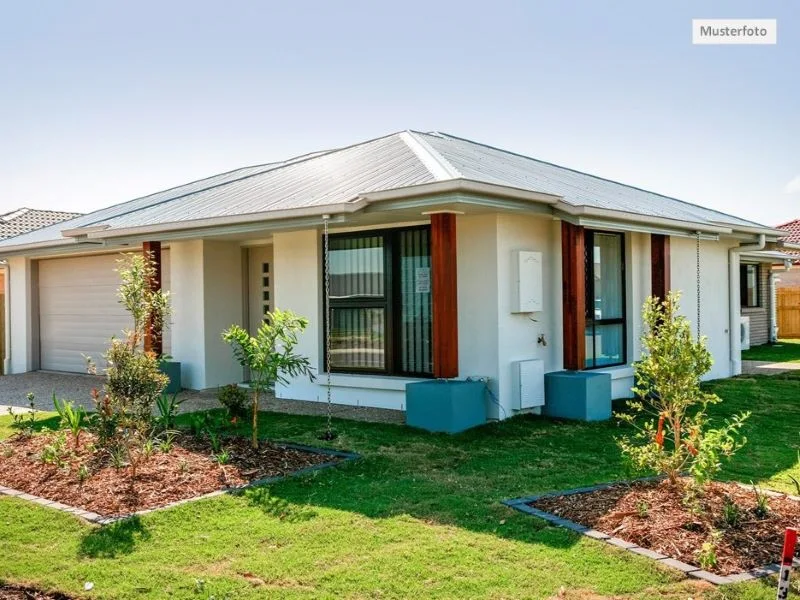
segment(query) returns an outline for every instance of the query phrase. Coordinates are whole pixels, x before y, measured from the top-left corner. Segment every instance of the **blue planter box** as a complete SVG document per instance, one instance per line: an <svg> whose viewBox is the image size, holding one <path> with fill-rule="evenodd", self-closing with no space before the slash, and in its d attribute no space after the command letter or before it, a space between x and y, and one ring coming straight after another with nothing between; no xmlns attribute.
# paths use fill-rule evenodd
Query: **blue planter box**
<svg viewBox="0 0 800 600"><path fill-rule="evenodd" d="M611 375L607 373L601 373L588 371L559 371L545 374L545 401L544 414L553 417L586 421L595 421L606 420L611 417Z"/></svg>
<svg viewBox="0 0 800 600"><path fill-rule="evenodd" d="M159 370L169 377L169 382L163 393L174 394L182 390L181 379L181 363L173 361L161 361L159 365Z"/></svg>
<svg viewBox="0 0 800 600"><path fill-rule="evenodd" d="M434 380L430 381L410 383L406 385L406 421L409 426L422 428L434 432L457 433L486 423L487 413L484 383L479 381Z"/></svg>

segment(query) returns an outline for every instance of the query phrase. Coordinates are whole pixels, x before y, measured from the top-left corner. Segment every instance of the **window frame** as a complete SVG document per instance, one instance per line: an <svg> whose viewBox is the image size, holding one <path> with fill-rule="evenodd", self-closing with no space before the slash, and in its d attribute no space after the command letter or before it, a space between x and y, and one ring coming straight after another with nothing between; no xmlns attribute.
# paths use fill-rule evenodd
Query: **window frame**
<svg viewBox="0 0 800 600"><path fill-rule="evenodd" d="M369 230L363 230L329 234L330 239L350 239L366 237L381 237L383 241L384 259L384 295L382 299L360 298L330 299L330 309L341 308L382 308L384 312L384 327L386 342L384 350L385 364L384 369L358 367L338 368L331 365L330 373L335 374L344 374L385 376L415 378L434 378L433 373L402 371L399 367L398 358L401 354L400 320L402 315L402 300L400 251L400 233L417 230L426 230L430 239L430 225L420 225ZM323 365L328 365L327 322L329 316L326 310L326 290L323 284L322 288L323 314ZM430 352L431 366L433 362L432 333L432 319L428 336L431 341ZM325 261L323 255L322 275L324 284L325 275ZM431 289L431 305L433 302L433 289ZM320 371L325 372L324 366Z"/></svg>
<svg viewBox="0 0 800 600"><path fill-rule="evenodd" d="M761 265L758 263L741 263L740 268L740 308L747 309L753 309L762 308L761 289ZM755 268L755 304L747 304L747 270L751 267Z"/></svg>
<svg viewBox="0 0 800 600"><path fill-rule="evenodd" d="M592 332L592 366L587 366L588 357L584 357L584 365L583 370L596 370L627 365L628 361L627 287L626 252L626 240L624 232L589 229L585 229L584 238L585 295L586 299L584 340L587 336L586 334L591 328ZM594 272L594 234L616 236L619 240L621 251L620 277L621 285L621 303L622 309L620 317L599 320L594 318L595 281ZM615 325L622 324L622 345L621 362L598 365L596 354L596 326L601 325Z"/></svg>

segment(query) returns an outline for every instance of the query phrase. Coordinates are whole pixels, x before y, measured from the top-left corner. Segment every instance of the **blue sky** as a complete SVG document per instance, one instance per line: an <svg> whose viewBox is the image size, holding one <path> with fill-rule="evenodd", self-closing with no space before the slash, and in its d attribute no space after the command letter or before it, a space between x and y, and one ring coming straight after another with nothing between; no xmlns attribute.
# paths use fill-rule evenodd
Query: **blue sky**
<svg viewBox="0 0 800 600"><path fill-rule="evenodd" d="M800 215L800 4L788 1L608 1L378 2L139 1L135 2L2 0L0 23L0 210L22 206L87 211L229 169L353 143L401 129L440 130L667 194L772 225ZM777 18L777 46L692 46L691 18Z"/></svg>

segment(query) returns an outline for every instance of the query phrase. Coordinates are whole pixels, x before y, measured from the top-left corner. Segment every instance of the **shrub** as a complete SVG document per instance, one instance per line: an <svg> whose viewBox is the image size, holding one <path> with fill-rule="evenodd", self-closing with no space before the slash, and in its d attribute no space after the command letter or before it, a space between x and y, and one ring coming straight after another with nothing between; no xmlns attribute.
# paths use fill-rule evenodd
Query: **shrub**
<svg viewBox="0 0 800 600"><path fill-rule="evenodd" d="M736 503L734 499L729 496L725 496L722 508L722 516L725 526L732 528L736 528L741 524L742 518L742 510Z"/></svg>
<svg viewBox="0 0 800 600"><path fill-rule="evenodd" d="M246 416L248 409L248 395L246 390L235 384L232 384L221 387L218 393L218 399L220 403L226 410L231 419L238 419Z"/></svg>
<svg viewBox="0 0 800 600"><path fill-rule="evenodd" d="M162 393L156 401L156 407L158 411L157 423L164 430L171 429L174 425L179 406L186 400L177 400L177 393L170 395Z"/></svg>
<svg viewBox="0 0 800 600"><path fill-rule="evenodd" d="M759 519L765 519L769 513L768 495L751 481L753 492L755 497L756 505L753 511L754 515Z"/></svg>
<svg viewBox="0 0 800 600"><path fill-rule="evenodd" d="M663 303L653 296L646 301L643 311L645 330L642 340L644 355L635 365L635 399L628 401L628 412L616 414L620 420L636 427L634 436L622 436L617 441L624 454L637 469L655 471L676 484L682 471L688 470L697 486L701 487L714 477L721 467L721 460L734 454L746 441L739 433L749 413L736 415L719 428L711 429L706 412L708 406L722 401L716 395L703 392L700 378L712 368L712 357L706 346L705 338L693 339L688 319L678 315L679 294L671 292Z"/></svg>
<svg viewBox="0 0 800 600"><path fill-rule="evenodd" d="M233 325L222 334L223 339L232 346L234 355L241 365L249 368L251 374L252 406L252 446L258 449L258 439L257 424L260 394L271 388L277 383L288 383L290 378L306 375L313 379L313 372L308 358L294 352L294 348L298 342L298 336L308 325L308 320L291 312L277 309L270 312L255 336L250 336L248 332L238 325Z"/></svg>
<svg viewBox="0 0 800 600"><path fill-rule="evenodd" d="M106 374L107 378L105 388L111 402L112 411L131 417L142 423L149 423L152 418L152 411L168 382L168 377L160 372L158 359L152 354L140 351L129 342L113 339L105 356L109 364Z"/></svg>
<svg viewBox="0 0 800 600"><path fill-rule="evenodd" d="M60 426L70 431L73 438L73 447L77 449L79 447L80 435L83 430L83 420L86 415L85 410L80 405L76 408L73 402L65 400L59 401L54 392L52 398L54 407L60 418Z"/></svg>

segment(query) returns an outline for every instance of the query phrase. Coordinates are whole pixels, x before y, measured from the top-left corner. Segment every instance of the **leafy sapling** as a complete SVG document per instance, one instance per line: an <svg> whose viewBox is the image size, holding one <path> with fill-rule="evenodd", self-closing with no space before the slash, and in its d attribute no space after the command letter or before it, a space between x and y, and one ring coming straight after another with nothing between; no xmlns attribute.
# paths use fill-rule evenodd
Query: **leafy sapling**
<svg viewBox="0 0 800 600"><path fill-rule="evenodd" d="M222 334L224 341L231 345L235 357L241 365L249 368L251 374L252 406L252 447L258 449L258 415L260 396L272 388L277 383L287 384L293 378L306 375L313 380L313 370L308 358L295 352L299 334L303 332L309 324L307 319L296 315L292 312L276 309L269 314L258 330L255 336L251 336L246 330L235 324Z"/></svg>

